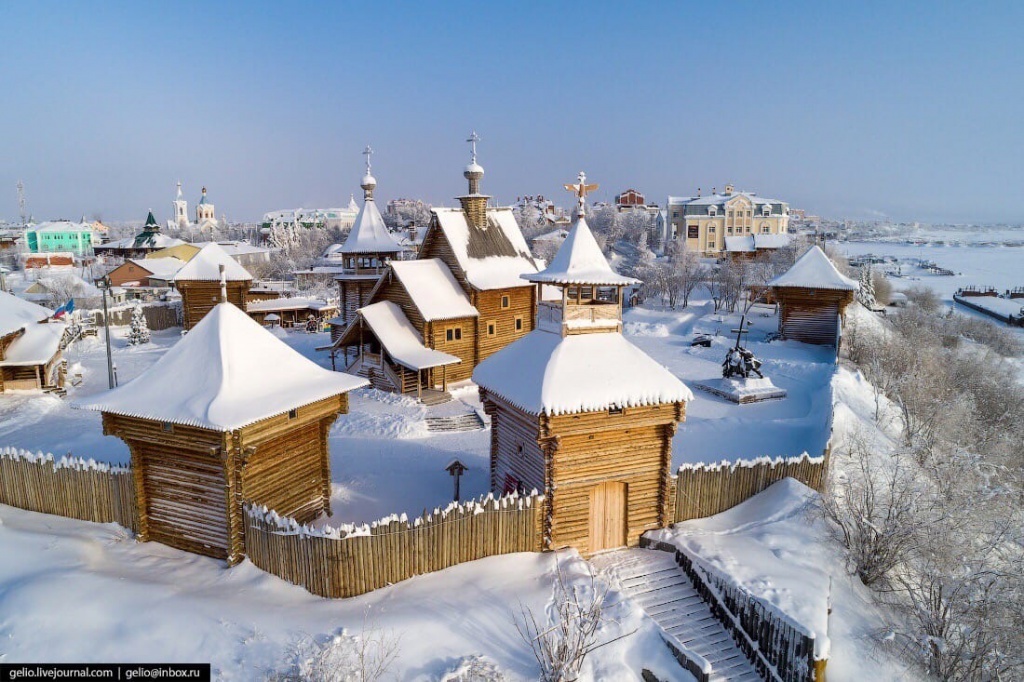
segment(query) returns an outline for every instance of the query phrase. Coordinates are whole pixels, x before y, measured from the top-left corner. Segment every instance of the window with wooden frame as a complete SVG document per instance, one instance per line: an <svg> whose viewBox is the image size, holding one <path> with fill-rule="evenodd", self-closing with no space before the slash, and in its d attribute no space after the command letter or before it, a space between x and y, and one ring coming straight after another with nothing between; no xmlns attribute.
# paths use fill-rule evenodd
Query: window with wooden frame
<svg viewBox="0 0 1024 682"><path fill-rule="evenodd" d="M290 409L288 413L288 417L289 419L293 419L297 418L297 409Z"/></svg>
<svg viewBox="0 0 1024 682"><path fill-rule="evenodd" d="M486 325L486 332L488 337L492 337L496 335L496 321L488 321Z"/></svg>
<svg viewBox="0 0 1024 682"><path fill-rule="evenodd" d="M608 409L609 415L620 415L624 414L624 409L620 406L613 406Z"/></svg>
<svg viewBox="0 0 1024 682"><path fill-rule="evenodd" d="M501 308L506 309L510 307L510 295L501 295Z"/></svg>
<svg viewBox="0 0 1024 682"><path fill-rule="evenodd" d="M513 319L515 320L515 331L523 331L523 316L517 316Z"/></svg>
<svg viewBox="0 0 1024 682"><path fill-rule="evenodd" d="M446 330L446 342L460 341L462 338L462 327L451 327Z"/></svg>
<svg viewBox="0 0 1024 682"><path fill-rule="evenodd" d="M163 422L162 425L162 430L165 432L173 432L173 423L171 422Z"/></svg>
<svg viewBox="0 0 1024 682"><path fill-rule="evenodd" d="M583 286L580 291L580 300L593 300L594 297L593 292L593 287L589 286Z"/></svg>

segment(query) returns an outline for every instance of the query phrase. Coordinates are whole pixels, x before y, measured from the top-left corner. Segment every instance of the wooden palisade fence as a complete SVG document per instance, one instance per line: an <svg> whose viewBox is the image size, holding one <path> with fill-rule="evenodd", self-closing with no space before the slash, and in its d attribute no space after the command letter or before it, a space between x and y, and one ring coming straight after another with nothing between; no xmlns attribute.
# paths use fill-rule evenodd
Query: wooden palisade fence
<svg viewBox="0 0 1024 682"><path fill-rule="evenodd" d="M797 457L764 457L752 460L727 461L711 464L684 464L673 479L675 502L675 522L710 516L734 507L784 478L791 477L818 491L822 490L828 463L828 448L822 456L812 457L806 453Z"/></svg>
<svg viewBox="0 0 1024 682"><path fill-rule="evenodd" d="M764 679L780 679L789 682L822 682L824 678L829 649L828 636L820 636L795 621L768 602L748 592L702 562L696 557L668 543L643 538L641 546L673 553L677 562L690 579L697 591Z"/></svg>
<svg viewBox="0 0 1024 682"><path fill-rule="evenodd" d="M130 468L100 463L93 460L67 456L58 459L51 454L34 453L14 448L0 449L0 502L23 509L101 523L114 522L133 530L137 530L134 484Z"/></svg>
<svg viewBox="0 0 1024 682"><path fill-rule="evenodd" d="M518 552L538 552L542 550L542 496L519 497L515 494L496 499L489 495L481 500L452 505L409 522L404 518L392 517L368 526L316 529L279 516L264 507L247 505L245 517L245 545L247 557L259 568L321 596L334 598L355 596L416 576L489 556Z"/></svg>

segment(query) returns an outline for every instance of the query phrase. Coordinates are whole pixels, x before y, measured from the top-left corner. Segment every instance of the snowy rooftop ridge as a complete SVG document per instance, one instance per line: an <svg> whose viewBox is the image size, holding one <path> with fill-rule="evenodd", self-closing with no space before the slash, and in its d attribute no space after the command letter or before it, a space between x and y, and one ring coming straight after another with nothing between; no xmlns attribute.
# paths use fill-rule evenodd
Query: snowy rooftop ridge
<svg viewBox="0 0 1024 682"><path fill-rule="evenodd" d="M440 259L433 258L404 261L391 261L390 269L403 285L426 322L465 317L478 317L479 313L473 305L447 266Z"/></svg>
<svg viewBox="0 0 1024 682"><path fill-rule="evenodd" d="M126 384L72 403L75 408L188 425L219 431L230 431L369 384L366 379L321 368L285 344L232 304L222 303L215 307L184 337L144 373Z"/></svg>
<svg viewBox="0 0 1024 682"><path fill-rule="evenodd" d="M694 396L687 386L667 369L616 332L562 336L541 330L535 330L478 364L472 379L483 388L530 414L558 415L690 401Z"/></svg>
<svg viewBox="0 0 1024 682"><path fill-rule="evenodd" d="M367 198L364 203L345 241L337 251L343 253L397 253L403 250L388 229L378 208L372 198Z"/></svg>
<svg viewBox="0 0 1024 682"><path fill-rule="evenodd" d="M39 323L51 317L54 312L44 307L17 297L4 291L0 291L0 336L6 336L30 325Z"/></svg>
<svg viewBox="0 0 1024 682"><path fill-rule="evenodd" d="M217 281L221 279L220 268L222 264L225 269L225 277L227 281L250 281L254 278L247 270L231 257L225 249L216 243L208 243L199 250L175 275L175 281Z"/></svg>
<svg viewBox="0 0 1024 682"><path fill-rule="evenodd" d="M461 359L452 355L425 347L421 336L398 305L390 301L381 301L359 309L358 312L380 341L390 356L398 363L414 371L447 365L460 363Z"/></svg>
<svg viewBox="0 0 1024 682"><path fill-rule="evenodd" d="M527 273L533 273L539 269L534 259L510 208L486 208L486 226L482 229L470 225L463 210L459 208L435 208L431 210L436 219L436 224L449 242L460 267L471 285L482 290L530 286L519 277Z"/></svg>
<svg viewBox="0 0 1024 682"><path fill-rule="evenodd" d="M770 281L767 286L777 287L821 289L856 291L859 287L857 282L841 274L826 254L815 244L799 258L789 270Z"/></svg>
<svg viewBox="0 0 1024 682"><path fill-rule="evenodd" d="M585 217L581 215L552 260L545 269L539 272L522 275L522 279L533 282L543 283L564 284L619 285L624 286L639 283L639 280L617 274L611 267L591 231Z"/></svg>

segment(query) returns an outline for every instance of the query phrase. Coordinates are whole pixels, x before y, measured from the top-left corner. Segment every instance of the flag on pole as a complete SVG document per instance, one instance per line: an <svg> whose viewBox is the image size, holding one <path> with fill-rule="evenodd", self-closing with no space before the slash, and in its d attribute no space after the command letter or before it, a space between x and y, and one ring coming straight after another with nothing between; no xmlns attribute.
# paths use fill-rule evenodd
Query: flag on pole
<svg viewBox="0 0 1024 682"><path fill-rule="evenodd" d="M60 306L55 312L52 319L60 319L66 314L70 313L74 311L74 299L69 299L66 303Z"/></svg>

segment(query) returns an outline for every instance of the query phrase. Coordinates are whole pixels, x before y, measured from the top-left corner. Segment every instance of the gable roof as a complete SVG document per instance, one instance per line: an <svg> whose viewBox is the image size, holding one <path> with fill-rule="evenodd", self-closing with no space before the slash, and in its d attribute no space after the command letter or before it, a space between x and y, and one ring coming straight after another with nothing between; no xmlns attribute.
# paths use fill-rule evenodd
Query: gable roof
<svg viewBox="0 0 1024 682"><path fill-rule="evenodd" d="M390 269L402 284L426 322L432 321L468 317L478 317L478 312L445 263L437 258L404 261L391 261Z"/></svg>
<svg viewBox="0 0 1024 682"><path fill-rule="evenodd" d="M161 258L128 259L128 262L150 273L150 275L159 279L171 279L185 264L185 262L175 257L159 257Z"/></svg>
<svg viewBox="0 0 1024 682"><path fill-rule="evenodd" d="M295 351L232 304L220 303L146 371L126 384L76 402L73 407L134 417L189 425L219 431L230 431L369 384L359 377L322 368Z"/></svg>
<svg viewBox="0 0 1024 682"><path fill-rule="evenodd" d="M225 277L227 281L249 281L253 279L250 273L234 259L217 243L209 243L202 247L175 275L175 281L220 281L220 265L225 265Z"/></svg>
<svg viewBox="0 0 1024 682"><path fill-rule="evenodd" d="M533 257L510 208L487 208L485 214L487 224L483 229L471 225L462 209L450 208L436 208L431 210L436 219L432 223L442 232L449 243L460 268L471 286L483 290L528 286L519 275L537 272L539 268Z"/></svg>
<svg viewBox="0 0 1024 682"><path fill-rule="evenodd" d="M398 305L390 301L381 301L359 309L358 313L369 327L391 357L398 363L415 371L435 367L460 363L461 359L455 356L425 347L422 340L422 336L411 323Z"/></svg>
<svg viewBox="0 0 1024 682"><path fill-rule="evenodd" d="M373 199L367 197L345 241L338 250L343 253L397 253L404 250L396 241L385 224L382 216Z"/></svg>
<svg viewBox="0 0 1024 682"><path fill-rule="evenodd" d="M619 275L612 269L596 241L584 216L580 216L549 265L543 271L521 275L523 279L533 282L559 284L624 285L637 284L639 280Z"/></svg>
<svg viewBox="0 0 1024 682"><path fill-rule="evenodd" d="M0 291L0 336L5 336L27 327L48 319L53 315L53 311L31 302L24 300L4 291Z"/></svg>
<svg viewBox="0 0 1024 682"><path fill-rule="evenodd" d="M829 258L816 244L806 251L794 264L791 268L768 283L771 287L841 290L856 291L860 287L857 282L841 274Z"/></svg>
<svg viewBox="0 0 1024 682"><path fill-rule="evenodd" d="M583 334L565 336L541 330L535 330L478 364L473 374L473 381L516 407L529 413L555 415L604 410L614 407L632 407L688 401L693 399L691 391L672 373L626 339L621 333Z"/></svg>

